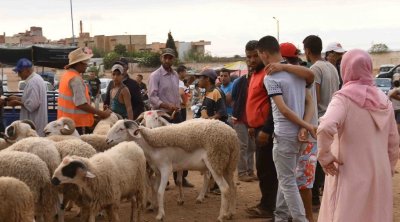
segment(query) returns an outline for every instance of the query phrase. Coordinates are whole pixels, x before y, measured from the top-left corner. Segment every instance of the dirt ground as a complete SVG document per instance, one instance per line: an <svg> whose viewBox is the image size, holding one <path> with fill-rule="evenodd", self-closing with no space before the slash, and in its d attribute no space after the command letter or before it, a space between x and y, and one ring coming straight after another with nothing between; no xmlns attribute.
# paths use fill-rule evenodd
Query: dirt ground
<svg viewBox="0 0 400 222"><path fill-rule="evenodd" d="M184 222L188 221L193 222L202 222L215 221L219 214L220 202L220 196L209 193L203 204L196 204L195 200L200 190L202 183L202 177L199 172L191 171L189 174L188 179L196 186L193 188L184 188L185 202L183 206L178 206L176 200L178 196L178 189L174 187L172 177L170 179L170 189L165 192L165 209L166 217L164 221L169 222ZM245 209L258 203L260 195L257 181L248 183L237 182L237 190L238 194L237 201L237 211L232 222L246 222L244 221L258 222L267 221L264 219L254 219L248 218ZM394 205L394 222L400 222L400 174L395 174L393 183ZM120 211L121 222L129 221L129 214L130 212L128 203L124 203ZM80 220L76 216L77 213L75 207L72 212L66 212L66 222L77 222ZM155 221L156 212L147 212L142 215L144 215L143 220L147 222ZM103 218L99 217L96 221L107 221ZM398 164L396 169L400 171L400 164ZM313 217L316 219L318 215L316 212Z"/></svg>

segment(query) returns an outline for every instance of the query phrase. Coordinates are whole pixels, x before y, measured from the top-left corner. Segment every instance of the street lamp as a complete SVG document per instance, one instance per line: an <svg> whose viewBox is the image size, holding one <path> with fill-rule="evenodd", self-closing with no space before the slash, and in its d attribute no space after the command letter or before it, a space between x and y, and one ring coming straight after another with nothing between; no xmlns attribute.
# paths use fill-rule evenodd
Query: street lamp
<svg viewBox="0 0 400 222"><path fill-rule="evenodd" d="M273 18L275 21L276 19L277 27L277 39L279 43L279 22L278 18L274 17Z"/></svg>
<svg viewBox="0 0 400 222"><path fill-rule="evenodd" d="M74 30L73 15L72 4L72 0L70 0L70 7L71 15L72 29L72 45L76 46L75 45L75 41Z"/></svg>

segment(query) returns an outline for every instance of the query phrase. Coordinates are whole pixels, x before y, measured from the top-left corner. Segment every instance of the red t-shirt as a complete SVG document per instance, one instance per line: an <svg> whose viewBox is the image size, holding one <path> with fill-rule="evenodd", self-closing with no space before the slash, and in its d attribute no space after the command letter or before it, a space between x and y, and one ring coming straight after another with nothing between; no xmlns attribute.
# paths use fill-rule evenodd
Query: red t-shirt
<svg viewBox="0 0 400 222"><path fill-rule="evenodd" d="M271 111L270 108L270 102L268 96L267 89L266 91L263 80L265 76L265 72L266 71L262 70L253 74L250 81L248 89L248 93L246 103L246 116L247 122L249 127L254 128L258 128L264 126L265 123Z"/></svg>

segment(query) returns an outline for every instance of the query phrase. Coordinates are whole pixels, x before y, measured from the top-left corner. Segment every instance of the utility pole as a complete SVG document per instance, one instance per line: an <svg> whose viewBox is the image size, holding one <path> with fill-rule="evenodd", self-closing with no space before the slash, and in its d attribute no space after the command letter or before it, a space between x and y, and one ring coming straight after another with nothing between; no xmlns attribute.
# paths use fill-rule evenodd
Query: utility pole
<svg viewBox="0 0 400 222"><path fill-rule="evenodd" d="M279 22L278 18L274 17L273 18L275 21L276 19L277 27L277 39L279 43Z"/></svg>
<svg viewBox="0 0 400 222"><path fill-rule="evenodd" d="M72 45L75 46L75 42L74 29L73 15L72 4L72 0L70 0L70 9L71 15L72 29Z"/></svg>

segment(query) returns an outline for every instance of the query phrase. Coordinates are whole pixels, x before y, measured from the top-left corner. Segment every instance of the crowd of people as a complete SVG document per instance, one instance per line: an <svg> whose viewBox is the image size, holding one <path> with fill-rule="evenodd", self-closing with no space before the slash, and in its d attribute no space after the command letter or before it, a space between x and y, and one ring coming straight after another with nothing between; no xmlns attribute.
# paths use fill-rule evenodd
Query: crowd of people
<svg viewBox="0 0 400 222"><path fill-rule="evenodd" d="M265 36L258 40L251 40L244 46L249 74L233 77L228 69L217 70L206 68L195 76L194 89L189 87L193 82L187 78L187 67L181 65L173 69L177 55L174 50L167 48L162 51L160 67L150 74L148 86L143 82L143 75L137 75L135 81L128 76L128 60L120 59L111 67L112 81L107 89L106 98L102 109L91 106L92 100L100 96L100 83L94 74L89 79L90 91L80 75L85 72L92 55L79 48L69 53L69 63L60 79L57 118L68 117L73 120L79 133L84 135L93 125L96 117L106 118L113 112L127 119L136 119L145 109L144 99L149 101L148 108L166 111L172 118L168 121L177 124L187 120L187 107L195 106L193 118L217 119L231 126L237 133L240 143L240 154L237 169L239 180L243 182L258 181L261 197L258 204L245 210L250 218L268 218L274 221L314 222L313 211L320 209L318 221L393 221L393 204L392 179L399 154L400 108L400 78L393 80L394 87L389 93L389 98L375 87L372 74L372 61L367 52L355 49L346 52L339 43L328 44L323 57L322 40L317 36L311 35L302 40L306 61L299 59L300 50L291 43L279 43L273 36ZM21 119L31 119L35 124L40 135L47 122L46 88L43 79L33 71L32 62L26 59L20 59L14 70L27 84L21 97L12 96L0 101L0 105L21 106ZM182 186L194 187L187 179L188 171L183 172ZM220 193L216 184L212 189L214 193Z"/></svg>

